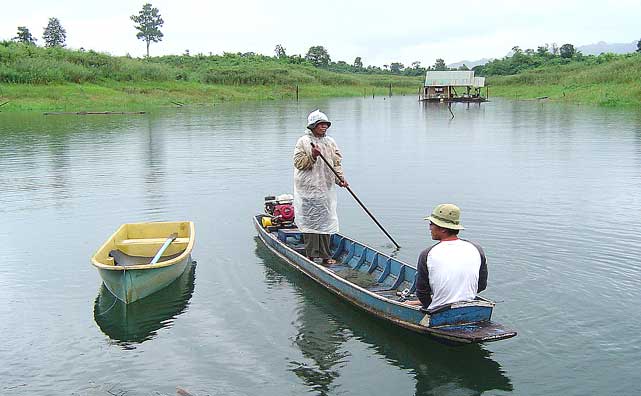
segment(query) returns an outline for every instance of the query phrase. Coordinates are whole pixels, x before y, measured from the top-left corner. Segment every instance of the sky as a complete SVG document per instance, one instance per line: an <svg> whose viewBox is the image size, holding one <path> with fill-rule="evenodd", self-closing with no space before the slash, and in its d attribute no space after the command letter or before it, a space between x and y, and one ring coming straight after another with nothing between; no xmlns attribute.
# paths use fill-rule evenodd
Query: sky
<svg viewBox="0 0 641 396"><path fill-rule="evenodd" d="M341 60L351 64L358 55L365 65L384 66L396 61L408 66L417 60L423 66L430 66L440 57L448 64L466 60L472 61L484 58L502 58L516 45L524 49L555 43L559 46L568 43L578 46L604 41L610 43L629 43L641 39L641 0L603 1L548 0L528 1L464 1L405 0L398 3L390 0L326 0L313 2L306 0L209 0L152 0L151 4L158 9L165 22L162 28L163 40L150 46L150 55L183 54L187 49L192 54L221 54L225 52L252 52L273 56L276 44L282 45L288 55L300 54L304 56L311 46L320 45L326 48L334 62ZM42 32L50 17L58 17L67 34L66 46L72 49L84 48L115 55L143 56L146 51L144 42L136 38L136 31L130 16L138 13L145 1L119 0L102 1L84 0L0 0L0 41L15 37L18 26L26 26L36 38L39 45L43 45Z"/></svg>

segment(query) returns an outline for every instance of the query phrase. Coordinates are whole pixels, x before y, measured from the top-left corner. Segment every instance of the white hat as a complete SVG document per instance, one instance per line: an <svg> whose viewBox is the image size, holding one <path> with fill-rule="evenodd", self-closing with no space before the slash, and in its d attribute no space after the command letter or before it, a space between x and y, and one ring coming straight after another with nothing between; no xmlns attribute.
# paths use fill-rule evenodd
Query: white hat
<svg viewBox="0 0 641 396"><path fill-rule="evenodd" d="M307 119L308 123L307 128L311 130L312 129L319 123L322 122L329 124L331 127L331 123L328 118L326 114L317 109L309 114Z"/></svg>

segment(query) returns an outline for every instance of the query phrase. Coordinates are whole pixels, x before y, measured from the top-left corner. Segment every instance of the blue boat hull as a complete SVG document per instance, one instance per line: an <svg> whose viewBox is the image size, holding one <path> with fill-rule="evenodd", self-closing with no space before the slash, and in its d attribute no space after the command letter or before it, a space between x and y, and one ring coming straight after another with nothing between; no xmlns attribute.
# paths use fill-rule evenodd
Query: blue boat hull
<svg viewBox="0 0 641 396"><path fill-rule="evenodd" d="M296 229L286 229L264 228L261 222L262 214L254 217L254 224L260 238L271 251L324 287L346 300L377 317L381 318L413 331L460 343L474 343L494 341L513 337L517 333L490 321L494 303L485 299L459 303L429 311L417 306L406 304L403 297L399 297L404 290L406 296L412 296L415 289L415 268L364 245L339 234L333 235L331 241L331 251L338 264L330 266L321 265L310 260L300 253L302 246L301 233Z"/></svg>

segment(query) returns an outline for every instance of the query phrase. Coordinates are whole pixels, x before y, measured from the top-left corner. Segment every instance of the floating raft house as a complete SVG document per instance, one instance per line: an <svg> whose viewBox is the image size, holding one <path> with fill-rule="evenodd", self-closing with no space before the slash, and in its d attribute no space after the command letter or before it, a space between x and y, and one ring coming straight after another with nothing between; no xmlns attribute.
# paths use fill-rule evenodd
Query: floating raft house
<svg viewBox="0 0 641 396"><path fill-rule="evenodd" d="M474 71L427 71L425 83L419 96L419 100L430 102L466 102L479 103L487 101L488 93L487 86L485 96L481 95L481 90L485 85L485 77L474 77Z"/></svg>

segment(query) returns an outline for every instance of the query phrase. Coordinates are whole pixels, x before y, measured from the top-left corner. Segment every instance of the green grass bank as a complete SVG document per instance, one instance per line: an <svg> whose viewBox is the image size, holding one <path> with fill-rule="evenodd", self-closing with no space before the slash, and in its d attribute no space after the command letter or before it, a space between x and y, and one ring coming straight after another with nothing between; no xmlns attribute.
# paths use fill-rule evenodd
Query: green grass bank
<svg viewBox="0 0 641 396"><path fill-rule="evenodd" d="M297 99L313 98L347 96L387 96L391 85L393 95L416 95L424 76L405 76L384 72L337 72L315 67L300 57L277 58L254 54L195 55L167 56L138 59L127 57L117 57L92 51L45 48L5 41L0 43L0 111L140 111L166 106L189 105L210 105L228 101ZM641 106L641 53L583 58L582 62L542 66L507 76L487 76L490 98L498 96L514 99L532 99L546 97L553 100L609 106Z"/></svg>
<svg viewBox="0 0 641 396"><path fill-rule="evenodd" d="M590 104L608 106L641 106L641 54L636 53L615 57L610 61L598 64L572 63L565 65L548 66L509 76L491 76L487 78L490 93L490 97L495 96L517 99L532 99L546 97L552 100L565 101L573 103Z"/></svg>
<svg viewBox="0 0 641 396"><path fill-rule="evenodd" d="M390 74L338 73L315 67L303 60L292 63L291 59L284 60L255 54L198 55L169 56L140 59L112 56L91 51L74 51L61 48L45 48L2 41L0 50L0 111L123 111L146 110L162 106L191 105L207 105L236 100L278 100L299 98L388 95L391 84L392 95L416 94L422 83L422 77L410 77Z"/></svg>

